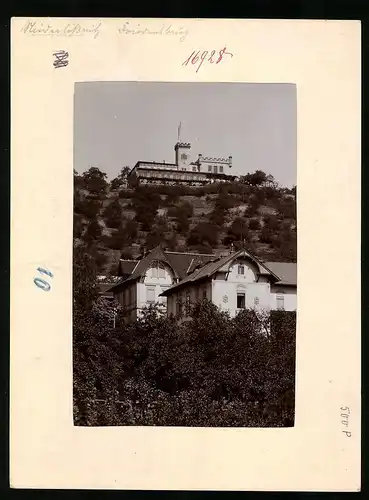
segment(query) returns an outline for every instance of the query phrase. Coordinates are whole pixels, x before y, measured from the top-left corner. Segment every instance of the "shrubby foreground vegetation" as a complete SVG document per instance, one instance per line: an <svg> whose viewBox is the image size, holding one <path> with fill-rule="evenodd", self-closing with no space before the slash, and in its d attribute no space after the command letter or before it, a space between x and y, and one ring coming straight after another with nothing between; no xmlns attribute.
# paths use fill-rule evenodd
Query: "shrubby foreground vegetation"
<svg viewBox="0 0 369 500"><path fill-rule="evenodd" d="M218 310L212 303L204 301L194 305L192 320L180 324L173 318L159 317L154 307L148 310L141 320L126 326L118 315L114 326L112 310L98 298L96 280L97 264L82 245L74 248L74 309L73 313L74 424L85 426L110 425L213 426L281 427L294 425L295 383L295 343L296 313L277 311L260 320L253 311L245 311L233 319ZM271 328L265 328L269 319Z"/></svg>

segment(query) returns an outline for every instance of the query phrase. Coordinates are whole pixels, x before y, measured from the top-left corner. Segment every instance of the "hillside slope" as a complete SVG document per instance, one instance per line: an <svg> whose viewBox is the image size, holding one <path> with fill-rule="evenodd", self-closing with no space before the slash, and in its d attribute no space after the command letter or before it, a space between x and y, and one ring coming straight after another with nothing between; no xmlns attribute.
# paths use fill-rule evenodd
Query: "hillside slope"
<svg viewBox="0 0 369 500"><path fill-rule="evenodd" d="M136 258L159 244L171 250L216 253L238 248L243 244L262 260L296 262L296 189L283 188L270 181L270 175L267 183L262 180L252 182L252 175L229 184L212 184L202 187L167 186L163 185L137 187L133 189L123 188L115 178L110 184L106 182L106 175L97 169L91 168L81 176L74 174L74 239L76 245L85 245L89 253L94 256L99 272L116 275L119 258Z"/></svg>

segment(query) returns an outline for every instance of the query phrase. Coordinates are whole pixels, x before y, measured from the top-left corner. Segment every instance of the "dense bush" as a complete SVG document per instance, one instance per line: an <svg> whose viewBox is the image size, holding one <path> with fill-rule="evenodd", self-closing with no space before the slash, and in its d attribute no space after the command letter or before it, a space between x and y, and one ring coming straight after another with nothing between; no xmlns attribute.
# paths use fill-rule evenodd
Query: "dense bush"
<svg viewBox="0 0 369 500"><path fill-rule="evenodd" d="M188 246L205 245L209 245L210 247L217 246L218 242L218 228L213 224L205 222L201 222L194 227L190 232L187 241Z"/></svg>
<svg viewBox="0 0 369 500"><path fill-rule="evenodd" d="M98 299L95 279L96 269L93 261L78 248L74 256L74 319L73 342L74 376L74 420L77 425L151 425L182 426L292 426L294 421L295 331L296 322L295 313L277 312L267 315L259 315L248 309L232 319L209 302L205 301L193 305L192 320L180 323L177 319L158 315L155 307L148 309L139 321L126 326L117 316L116 327L113 326L111 305L105 312L103 303Z"/></svg>
<svg viewBox="0 0 369 500"><path fill-rule="evenodd" d="M254 219L249 220L248 226L250 230L259 230L261 226L259 220L256 218L252 218Z"/></svg>
<svg viewBox="0 0 369 500"><path fill-rule="evenodd" d="M105 209L103 213L103 216L107 227L118 229L121 223L123 218L121 205L120 204L118 200L115 200L109 204Z"/></svg>
<svg viewBox="0 0 369 500"><path fill-rule="evenodd" d="M83 216L90 220L95 219L98 215L100 211L102 204L100 200L97 200L81 198L75 201L74 209L75 213Z"/></svg>
<svg viewBox="0 0 369 500"><path fill-rule="evenodd" d="M227 235L224 239L224 244L227 245L237 242L243 243L246 239L250 238L249 237L249 233L248 229L247 220L241 217L237 217L232 223L230 227L228 228Z"/></svg>
<svg viewBox="0 0 369 500"><path fill-rule="evenodd" d="M190 225L190 219L193 215L193 208L192 204L187 201L182 201L179 205L175 206L169 208L167 213L168 217L170 217L174 219L176 226L176 230L178 234L186 235L189 229Z"/></svg>

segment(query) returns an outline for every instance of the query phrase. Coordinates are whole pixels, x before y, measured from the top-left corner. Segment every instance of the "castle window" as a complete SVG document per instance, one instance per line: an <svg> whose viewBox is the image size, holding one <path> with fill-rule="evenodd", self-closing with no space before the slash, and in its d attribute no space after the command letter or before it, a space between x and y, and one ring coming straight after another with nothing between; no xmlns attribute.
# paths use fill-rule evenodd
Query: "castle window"
<svg viewBox="0 0 369 500"><path fill-rule="evenodd" d="M242 265L238 265L238 273L239 275L243 275L245 274L244 270L244 266Z"/></svg>
<svg viewBox="0 0 369 500"><path fill-rule="evenodd" d="M208 167L208 171L211 172L212 171L212 167L210 164Z"/></svg>
<svg viewBox="0 0 369 500"><path fill-rule="evenodd" d="M188 156L187 155L183 153L182 155L181 153L181 159L183 160L187 160Z"/></svg>
<svg viewBox="0 0 369 500"><path fill-rule="evenodd" d="M222 174L224 171L224 170L223 166L220 166L219 169Z"/></svg>
<svg viewBox="0 0 369 500"><path fill-rule="evenodd" d="M193 166L192 169L195 173L196 171L196 166Z"/></svg>
<svg viewBox="0 0 369 500"><path fill-rule="evenodd" d="M254 304L255 306L259 305L259 299L260 298L256 297L254 299Z"/></svg>

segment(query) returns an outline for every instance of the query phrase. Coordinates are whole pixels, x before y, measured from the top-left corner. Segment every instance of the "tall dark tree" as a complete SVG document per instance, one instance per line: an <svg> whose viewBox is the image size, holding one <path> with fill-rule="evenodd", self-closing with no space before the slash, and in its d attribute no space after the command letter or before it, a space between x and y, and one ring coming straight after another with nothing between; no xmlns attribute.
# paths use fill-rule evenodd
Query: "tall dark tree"
<svg viewBox="0 0 369 500"><path fill-rule="evenodd" d="M103 214L106 224L107 227L118 229L121 223L123 218L122 213L122 208L118 200L116 199L108 205L105 209Z"/></svg>
<svg viewBox="0 0 369 500"><path fill-rule="evenodd" d="M106 173L103 173L99 168L95 167L90 167L87 171L83 173L83 178L86 189L93 195L97 196L101 195L105 193L107 187L107 183L106 179L107 177Z"/></svg>

